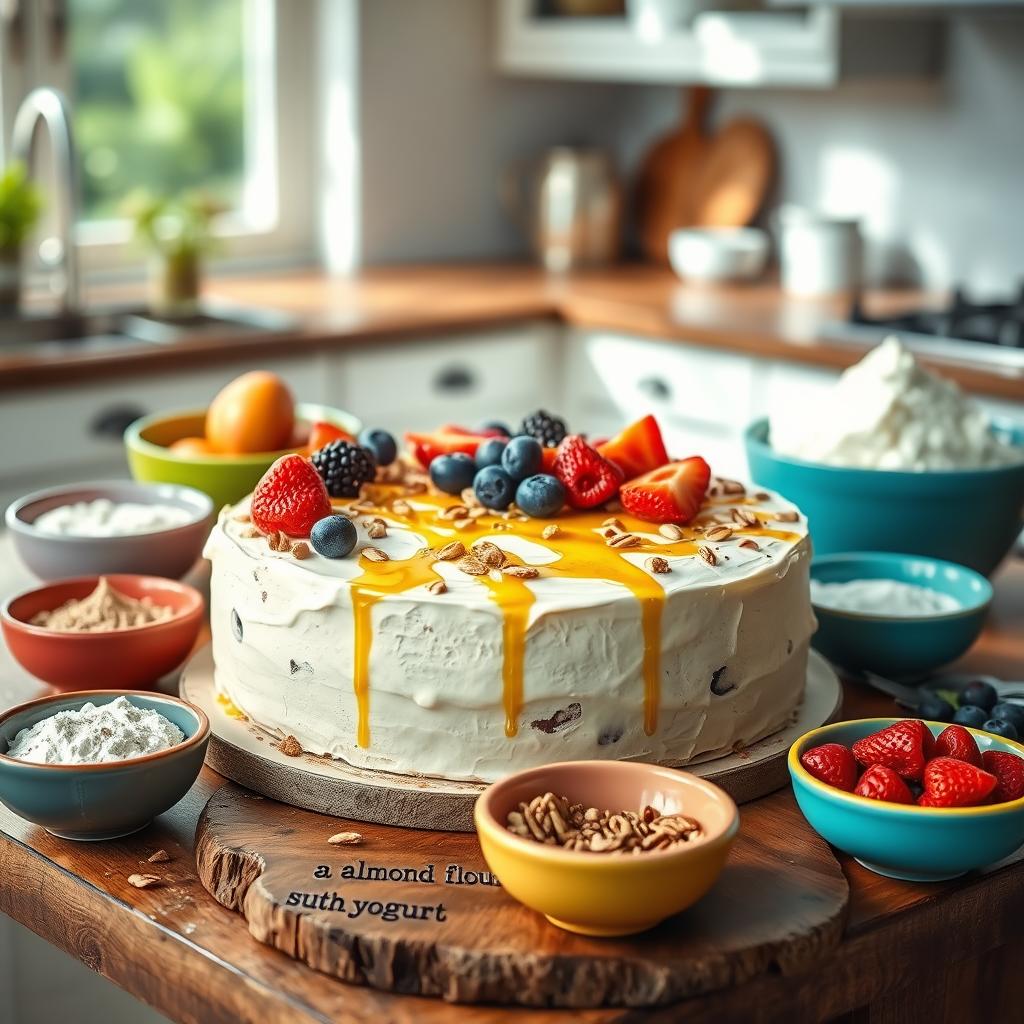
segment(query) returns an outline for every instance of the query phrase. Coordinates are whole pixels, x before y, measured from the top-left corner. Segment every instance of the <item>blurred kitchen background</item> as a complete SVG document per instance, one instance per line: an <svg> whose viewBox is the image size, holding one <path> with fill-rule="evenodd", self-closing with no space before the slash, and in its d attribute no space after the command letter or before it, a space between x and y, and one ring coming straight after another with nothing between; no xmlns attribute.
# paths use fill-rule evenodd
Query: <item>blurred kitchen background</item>
<svg viewBox="0 0 1024 1024"><path fill-rule="evenodd" d="M202 405L241 371L262 366L283 374L300 400L330 402L390 430L520 417L542 405L566 416L572 429L605 433L640 413L655 410L675 454L706 453L716 471L743 476L742 429L756 416L819 391L891 328L996 412L1024 416L1024 7L1021 3L728 0L5 0L0 5L0 88L4 171L0 190L0 506L37 486L127 473L120 435L140 414ZM15 1022L156 1020L155 1015L21 928L0 920L0 987ZM85 951L90 936L68 933L67 947Z"/></svg>

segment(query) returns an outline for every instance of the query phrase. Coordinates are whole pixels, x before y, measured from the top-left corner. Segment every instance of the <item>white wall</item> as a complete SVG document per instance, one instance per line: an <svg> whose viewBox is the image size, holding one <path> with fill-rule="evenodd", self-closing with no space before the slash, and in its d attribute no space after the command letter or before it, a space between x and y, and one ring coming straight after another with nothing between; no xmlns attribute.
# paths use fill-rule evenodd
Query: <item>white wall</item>
<svg viewBox="0 0 1024 1024"><path fill-rule="evenodd" d="M872 270L941 287L959 279L984 290L1008 289L1024 279L1024 14L950 15L945 71L941 82L845 83L835 90L735 90L721 96L716 117L750 111L768 123L778 142L782 163L778 197L864 216L870 238ZM479 0L364 0L361 9L361 102L364 262L514 256L524 251L521 235L502 213L496 183L507 166L557 142L585 141L612 147L626 172L632 172L645 148L678 119L680 92L670 87L547 82L500 76L493 69L492 6Z"/></svg>

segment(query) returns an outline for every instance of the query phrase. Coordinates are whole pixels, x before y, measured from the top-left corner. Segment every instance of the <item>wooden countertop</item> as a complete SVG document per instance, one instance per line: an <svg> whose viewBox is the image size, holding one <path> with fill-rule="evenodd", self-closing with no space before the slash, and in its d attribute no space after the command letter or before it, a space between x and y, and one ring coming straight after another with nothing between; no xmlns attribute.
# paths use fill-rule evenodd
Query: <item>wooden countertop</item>
<svg viewBox="0 0 1024 1024"><path fill-rule="evenodd" d="M197 880L192 842L199 813L223 779L206 768L186 798L146 830L124 840L82 845L57 839L0 806L0 909L176 1021L192 1024L300 1022L305 1023L398 1021L419 1024L526 1020L540 1022L674 1021L684 1016L688 1022L811 1020L1017 1020L1024 984L1019 965L1024 946L1018 923L1024 914L1024 864L1020 861L950 882L923 885L895 881L870 873L848 857L839 857L852 889L849 917L843 942L808 973L790 978L771 972L746 985L657 1010L552 1011L456 1006L421 997L402 997L342 984L257 943L248 933L242 918L217 904ZM958 669L1024 678L1024 562L1008 562L995 580L997 596L985 632ZM873 692L850 684L843 707L847 718L893 713L893 703ZM160 866L168 884L149 890L133 889L126 876L147 869L146 858L159 847L168 851L173 860ZM788 788L763 799L780 810L793 804Z"/></svg>
<svg viewBox="0 0 1024 1024"><path fill-rule="evenodd" d="M787 297L773 283L712 287L684 285L669 271L642 265L628 265L556 277L529 266L478 264L470 266L410 266L369 269L351 277L332 277L316 270L214 280L207 286L207 296L243 306L281 310L296 316L295 330L244 337L213 337L165 345L131 343L103 353L65 352L52 357L0 353L0 390L104 378L162 368L207 364L240 357L262 358L346 344L364 344L387 338L424 336L510 325L531 320L547 320L585 329L604 329L840 369L858 360L864 349L826 340L828 323L845 319L847 304L841 299L810 300ZM934 366L972 391L1008 399L1024 398L1024 371L981 369L934 362ZM928 297L912 290L870 293L864 298L867 310L876 314L920 306ZM137 289L92 289L88 303L138 300Z"/></svg>

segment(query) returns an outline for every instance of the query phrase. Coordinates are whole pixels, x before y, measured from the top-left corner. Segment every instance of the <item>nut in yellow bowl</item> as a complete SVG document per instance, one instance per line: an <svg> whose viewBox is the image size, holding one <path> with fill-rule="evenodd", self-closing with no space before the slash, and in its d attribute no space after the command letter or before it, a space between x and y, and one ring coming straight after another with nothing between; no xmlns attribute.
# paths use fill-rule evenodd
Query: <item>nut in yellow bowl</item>
<svg viewBox="0 0 1024 1024"><path fill-rule="evenodd" d="M642 932L692 905L712 887L723 867L739 827L738 811L732 799L716 786L687 772L630 762L588 761L558 763L516 773L488 787L475 805L475 823L485 860L508 893L525 905L545 915L554 924L573 932L595 936L615 936ZM618 854L571 851L516 835L506 827L509 812L549 791L572 802L616 812L650 806L662 814L683 813L701 823L701 836L663 850Z"/></svg>

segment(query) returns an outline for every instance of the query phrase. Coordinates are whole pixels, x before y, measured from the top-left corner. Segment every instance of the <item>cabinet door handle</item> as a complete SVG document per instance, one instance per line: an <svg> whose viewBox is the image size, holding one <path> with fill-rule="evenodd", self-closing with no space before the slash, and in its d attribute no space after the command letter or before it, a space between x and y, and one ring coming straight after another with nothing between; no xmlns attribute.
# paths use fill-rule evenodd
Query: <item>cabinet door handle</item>
<svg viewBox="0 0 1024 1024"><path fill-rule="evenodd" d="M139 407L130 405L109 406L99 412L91 420L89 426L89 432L92 437L104 440L121 441L128 426L147 413Z"/></svg>
<svg viewBox="0 0 1024 1024"><path fill-rule="evenodd" d="M647 377L639 380L636 387L649 398L661 401L669 401L672 397L672 388L663 378L657 377Z"/></svg>
<svg viewBox="0 0 1024 1024"><path fill-rule="evenodd" d="M435 376L433 383L433 390L450 393L457 392L464 392L470 390L476 386L476 377L471 370L463 366L451 366L443 369Z"/></svg>

